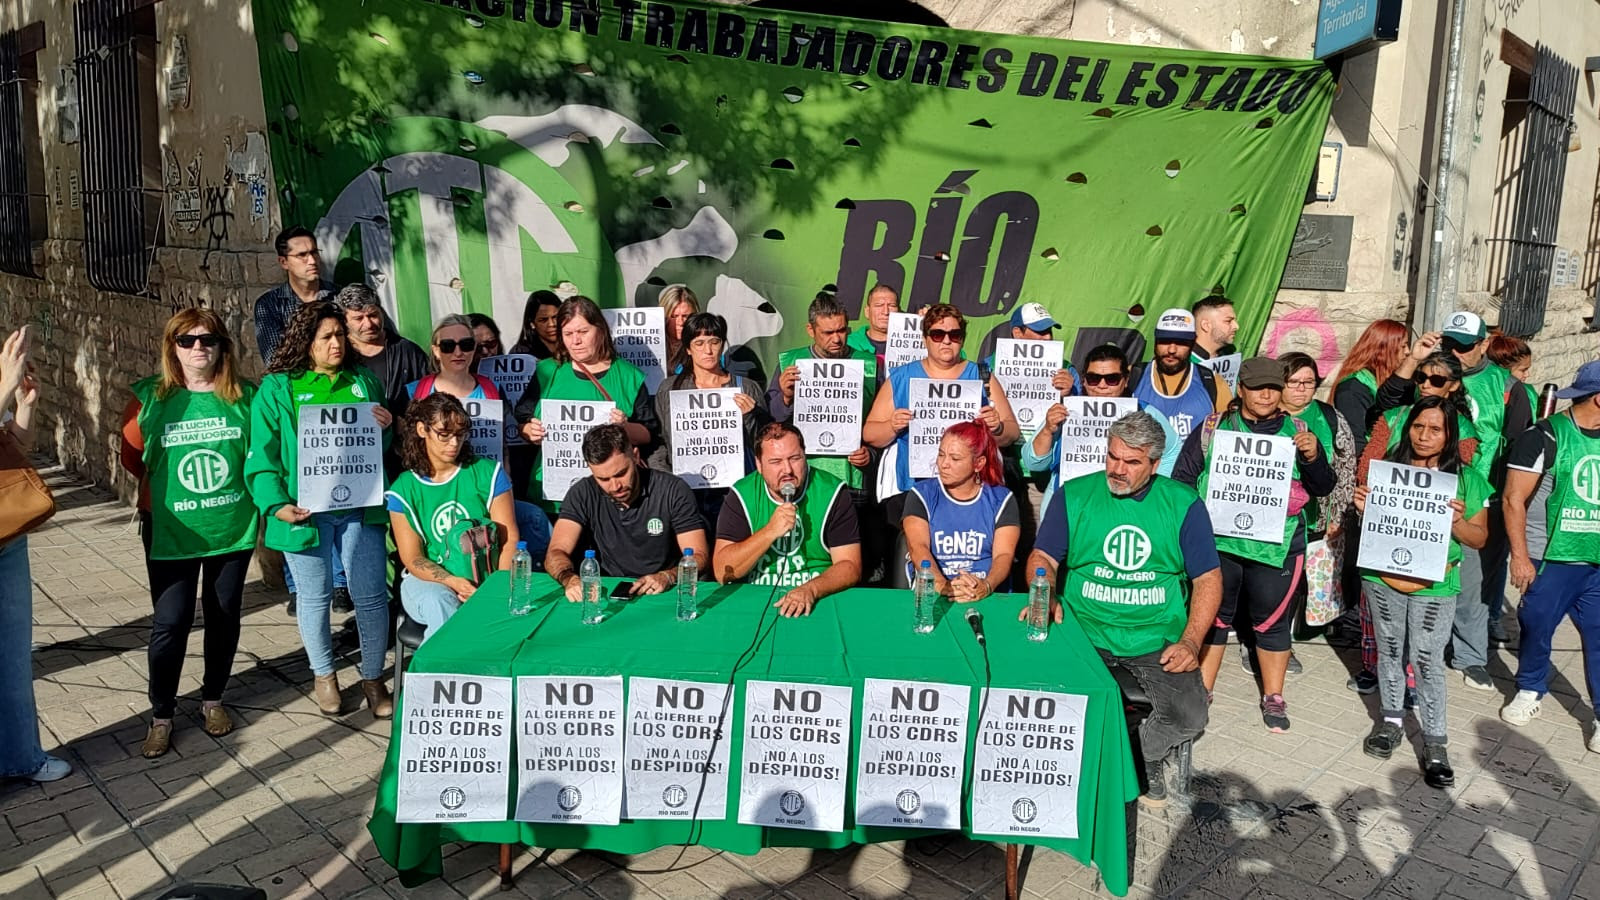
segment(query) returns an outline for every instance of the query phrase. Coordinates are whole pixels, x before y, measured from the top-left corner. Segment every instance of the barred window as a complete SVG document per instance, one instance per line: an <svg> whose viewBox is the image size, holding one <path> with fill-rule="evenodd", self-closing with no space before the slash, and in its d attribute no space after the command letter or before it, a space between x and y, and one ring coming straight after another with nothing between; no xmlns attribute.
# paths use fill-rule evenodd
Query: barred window
<svg viewBox="0 0 1600 900"><path fill-rule="evenodd" d="M0 33L0 271L23 276L37 276L34 266L34 245L46 237L47 219L42 148L38 127L38 83L37 53L45 44L45 33L42 21L16 31Z"/></svg>

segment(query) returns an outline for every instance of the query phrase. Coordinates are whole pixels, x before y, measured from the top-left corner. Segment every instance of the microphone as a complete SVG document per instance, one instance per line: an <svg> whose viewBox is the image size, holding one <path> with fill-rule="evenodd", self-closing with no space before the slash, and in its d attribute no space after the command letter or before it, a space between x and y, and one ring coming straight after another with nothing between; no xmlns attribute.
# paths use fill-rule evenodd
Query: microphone
<svg viewBox="0 0 1600 900"><path fill-rule="evenodd" d="M976 640L981 645L986 645L986 639L983 626L982 615L975 606L969 606L965 612L965 618L969 626L973 632Z"/></svg>
<svg viewBox="0 0 1600 900"><path fill-rule="evenodd" d="M780 493L785 504L794 504L795 484L788 482L784 482L780 487ZM797 515L794 525L791 528L787 536L792 539L798 540L800 531L800 523Z"/></svg>

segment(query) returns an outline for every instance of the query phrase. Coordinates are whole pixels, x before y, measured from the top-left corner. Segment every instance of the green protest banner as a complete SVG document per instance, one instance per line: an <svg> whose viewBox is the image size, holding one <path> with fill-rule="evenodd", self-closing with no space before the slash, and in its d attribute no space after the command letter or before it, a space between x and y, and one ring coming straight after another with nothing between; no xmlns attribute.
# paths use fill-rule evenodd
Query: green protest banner
<svg viewBox="0 0 1600 900"><path fill-rule="evenodd" d="M989 34L696 3L613 0L366 0L362 3L254 0L274 170L285 222L311 225L340 282L364 278L378 290L405 334L421 341L435 318L458 311L488 312L513 336L529 291L567 283L604 305L654 305L662 286L683 281L765 360L804 341L805 306L828 285L856 318L867 289L879 280L901 288L907 309L945 300L962 308L979 334L1023 301L1040 301L1067 327L1067 343L1151 328L1158 312L1221 289L1238 304L1241 347L1254 347L1265 325L1326 124L1333 79L1321 63Z"/></svg>

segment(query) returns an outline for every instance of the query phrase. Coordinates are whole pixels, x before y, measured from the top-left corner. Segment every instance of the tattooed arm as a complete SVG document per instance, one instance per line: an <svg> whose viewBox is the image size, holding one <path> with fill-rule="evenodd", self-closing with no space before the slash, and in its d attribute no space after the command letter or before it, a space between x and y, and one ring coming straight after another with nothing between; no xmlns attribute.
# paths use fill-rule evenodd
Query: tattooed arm
<svg viewBox="0 0 1600 900"><path fill-rule="evenodd" d="M403 513L390 512L391 522L397 550L401 561L410 575L422 581L437 583L449 588L464 602L476 591L476 586L467 579L451 574L440 565L427 557L421 537L413 530L407 517Z"/></svg>

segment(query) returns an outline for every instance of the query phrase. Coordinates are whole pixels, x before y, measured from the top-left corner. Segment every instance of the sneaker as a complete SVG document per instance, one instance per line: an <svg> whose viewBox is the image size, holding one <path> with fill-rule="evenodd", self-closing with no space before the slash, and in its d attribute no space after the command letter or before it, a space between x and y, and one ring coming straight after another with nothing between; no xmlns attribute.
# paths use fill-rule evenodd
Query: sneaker
<svg viewBox="0 0 1600 900"><path fill-rule="evenodd" d="M1303 673L1303 666L1291 650L1287 665L1287 675L1296 676Z"/></svg>
<svg viewBox="0 0 1600 900"><path fill-rule="evenodd" d="M1535 692L1528 690L1519 690L1515 697L1500 710L1500 718L1510 724L1517 726L1525 725L1540 715L1541 696Z"/></svg>
<svg viewBox="0 0 1600 900"><path fill-rule="evenodd" d="M71 764L58 758L46 756L45 762L30 775L25 776L26 780L41 783L58 781L68 776L73 770Z"/></svg>
<svg viewBox="0 0 1600 900"><path fill-rule="evenodd" d="M1167 804L1168 794L1165 773L1165 760L1151 761L1146 760L1146 773L1148 784L1140 799L1147 805L1158 808L1163 807Z"/></svg>
<svg viewBox="0 0 1600 900"><path fill-rule="evenodd" d="M1286 712L1286 702L1281 694L1272 694L1264 696L1261 702L1262 717L1264 723L1269 731L1275 733L1286 733L1290 727L1290 722Z"/></svg>
<svg viewBox="0 0 1600 900"><path fill-rule="evenodd" d="M297 605L296 594L290 593L285 609L286 614L291 618L296 618L297 614Z"/></svg>
<svg viewBox="0 0 1600 900"><path fill-rule="evenodd" d="M1241 669L1247 674L1252 675L1256 674L1251 652L1249 647L1241 643L1239 646L1239 658Z"/></svg>
<svg viewBox="0 0 1600 900"><path fill-rule="evenodd" d="M1366 755L1380 759L1389 759L1394 751L1403 742L1404 736L1401 727L1390 722L1381 721L1374 728L1367 738L1363 742L1363 751Z"/></svg>
<svg viewBox="0 0 1600 900"><path fill-rule="evenodd" d="M1466 686L1476 690L1491 691L1495 689L1493 680L1485 666L1470 666L1462 670L1463 679Z"/></svg>
<svg viewBox="0 0 1600 900"><path fill-rule="evenodd" d="M1600 728L1598 728L1589 738L1586 745L1588 750L1592 752L1600 753Z"/></svg>
<svg viewBox="0 0 1600 900"><path fill-rule="evenodd" d="M1489 622L1488 635L1489 639L1494 642L1504 644L1510 640L1510 636L1505 628L1502 620L1497 619Z"/></svg>
<svg viewBox="0 0 1600 900"><path fill-rule="evenodd" d="M1367 671L1361 671L1347 681L1347 687L1361 695L1370 695L1378 690L1378 679L1375 673Z"/></svg>
<svg viewBox="0 0 1600 900"><path fill-rule="evenodd" d="M331 609L332 613L347 614L354 612L353 603L348 589L344 587L335 587L332 593L331 602Z"/></svg>
<svg viewBox="0 0 1600 900"><path fill-rule="evenodd" d="M1440 789L1454 786L1454 772L1450 765L1447 750L1443 744L1425 744L1422 766L1425 781L1429 786Z"/></svg>

